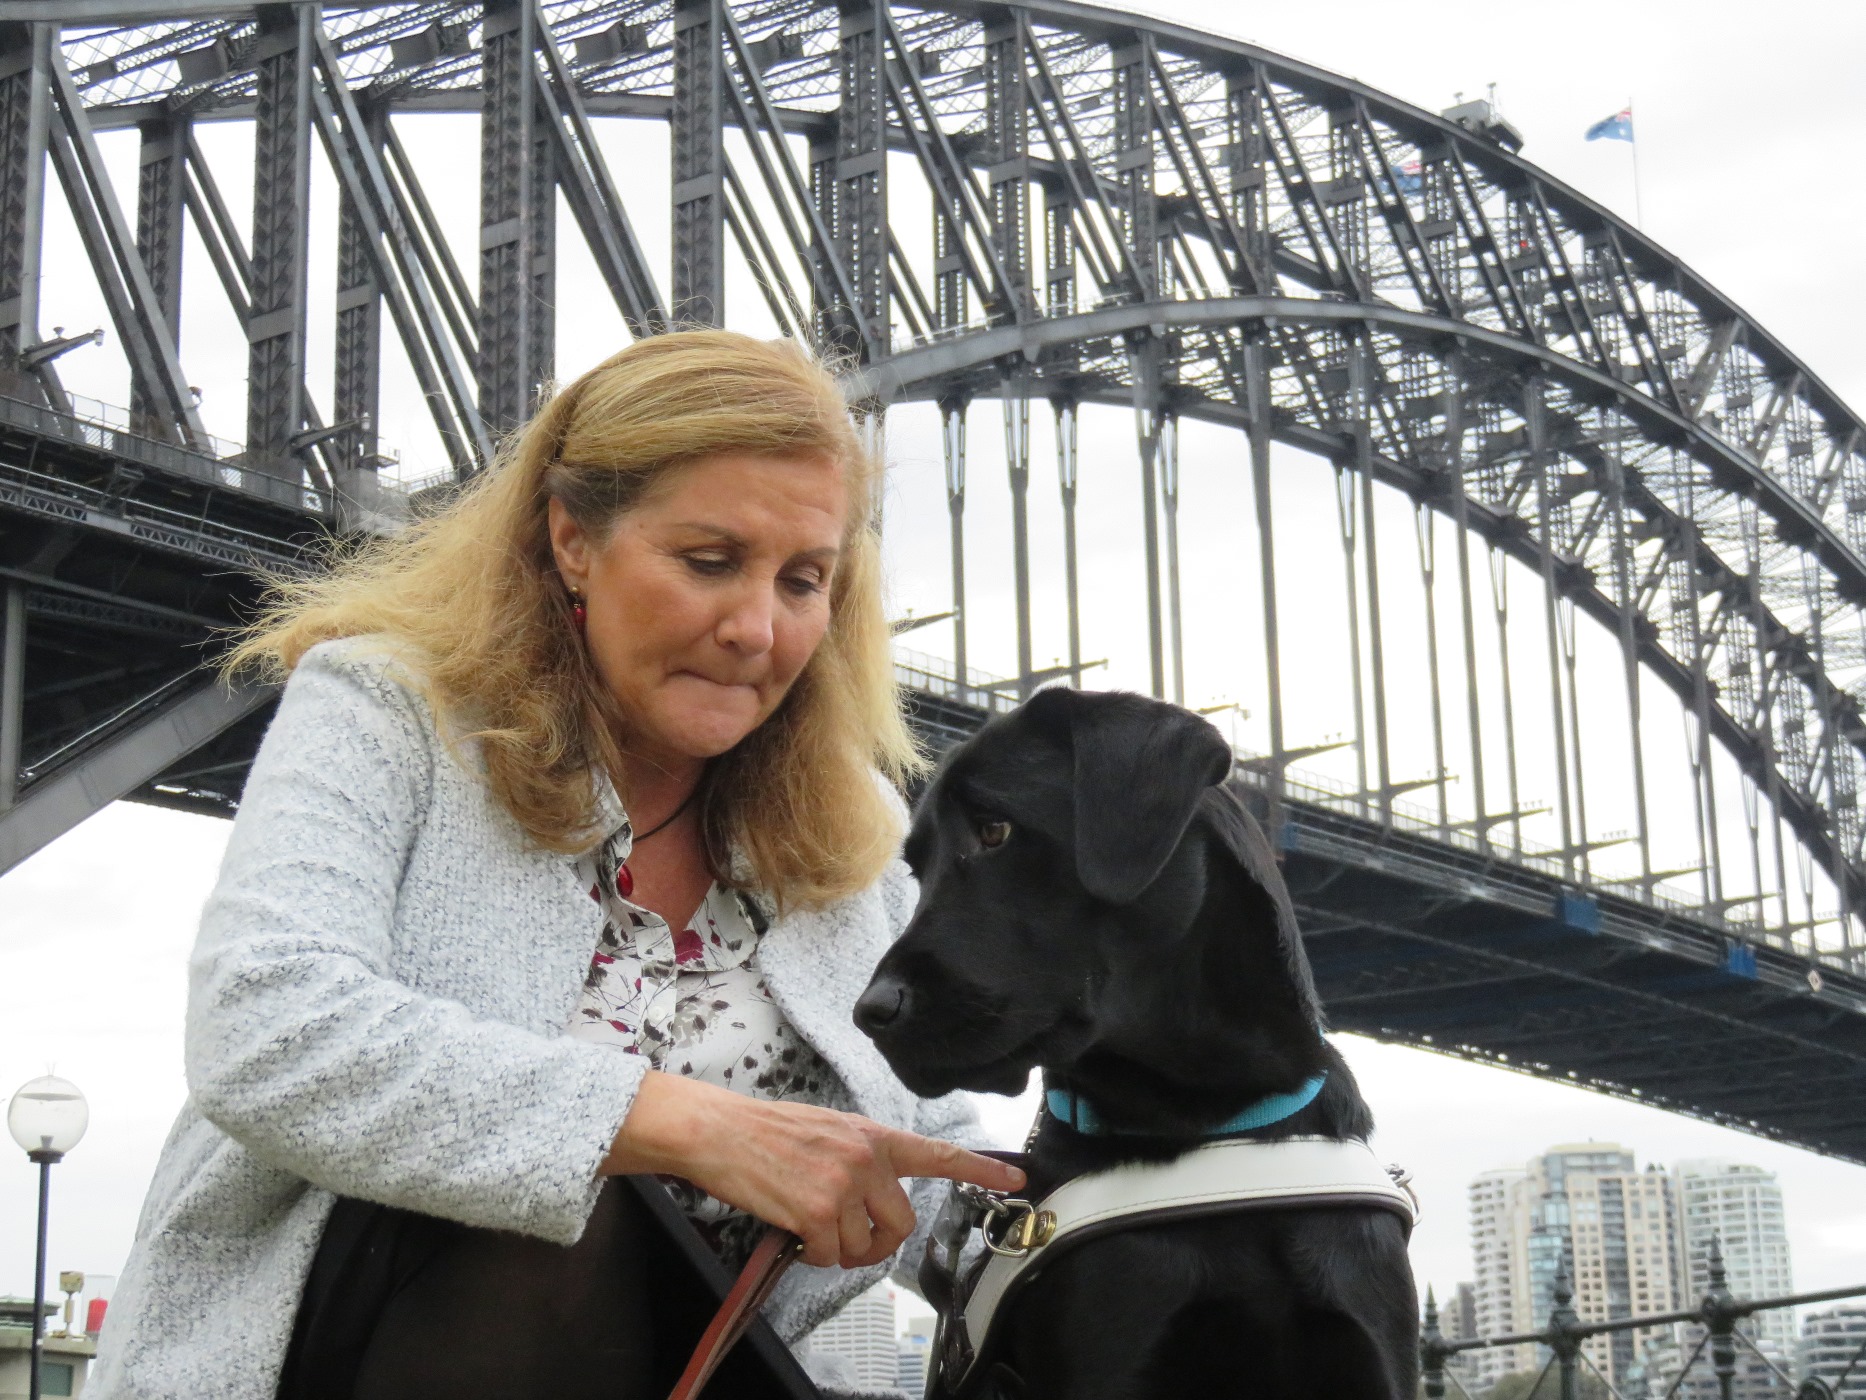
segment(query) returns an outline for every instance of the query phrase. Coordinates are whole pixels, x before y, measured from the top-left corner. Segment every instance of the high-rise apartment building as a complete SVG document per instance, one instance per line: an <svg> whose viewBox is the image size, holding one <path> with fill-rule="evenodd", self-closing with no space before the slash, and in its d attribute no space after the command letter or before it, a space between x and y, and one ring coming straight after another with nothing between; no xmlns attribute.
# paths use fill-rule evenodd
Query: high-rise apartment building
<svg viewBox="0 0 1866 1400"><path fill-rule="evenodd" d="M1718 1239L1731 1293L1749 1299L1789 1295L1794 1291L1781 1191L1772 1172L1722 1159L1698 1159L1678 1162L1674 1167L1688 1261L1687 1298L1700 1298L1708 1287L1708 1257L1711 1239ZM1752 1338L1773 1343L1783 1357L1794 1355L1798 1332L1791 1309L1753 1315L1743 1328Z"/></svg>
<svg viewBox="0 0 1866 1400"><path fill-rule="evenodd" d="M1526 1233L1526 1215L1518 1210L1520 1187L1528 1174L1521 1168L1500 1168L1480 1174L1469 1187L1471 1241L1475 1272L1472 1309L1475 1335L1497 1335L1531 1329L1523 1237ZM1533 1348L1477 1350L1469 1354L1469 1371L1477 1386L1487 1388L1508 1371L1526 1368L1533 1363Z"/></svg>
<svg viewBox="0 0 1866 1400"><path fill-rule="evenodd" d="M1520 1169L1485 1172L1471 1186L1472 1245L1476 1270L1474 1309L1481 1333L1535 1330L1545 1325L1553 1305L1557 1273L1566 1267L1574 1310L1582 1320L1603 1321L1676 1308L1682 1270L1674 1185L1669 1174L1655 1167L1639 1170L1631 1153L1616 1145L1591 1143L1555 1147ZM1590 1362L1616 1384L1629 1376L1647 1336L1643 1332L1600 1335L1584 1344ZM1479 1355L1477 1378L1487 1385L1506 1371L1539 1369L1543 1359L1531 1345Z"/></svg>
<svg viewBox="0 0 1866 1400"><path fill-rule="evenodd" d="M1835 1388L1838 1400L1866 1400L1866 1304L1855 1302L1809 1315L1803 1319L1797 1354L1799 1378L1804 1381L1817 1377Z"/></svg>

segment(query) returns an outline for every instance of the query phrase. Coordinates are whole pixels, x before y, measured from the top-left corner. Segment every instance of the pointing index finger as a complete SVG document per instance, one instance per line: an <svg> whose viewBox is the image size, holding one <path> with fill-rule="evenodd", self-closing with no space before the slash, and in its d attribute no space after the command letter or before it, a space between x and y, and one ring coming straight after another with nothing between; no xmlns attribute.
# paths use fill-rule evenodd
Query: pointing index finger
<svg viewBox="0 0 1866 1400"><path fill-rule="evenodd" d="M1025 1174L1016 1167L943 1140L930 1138L898 1130L890 1142L890 1158L897 1175L938 1178L971 1183L995 1190L1016 1191L1025 1185Z"/></svg>

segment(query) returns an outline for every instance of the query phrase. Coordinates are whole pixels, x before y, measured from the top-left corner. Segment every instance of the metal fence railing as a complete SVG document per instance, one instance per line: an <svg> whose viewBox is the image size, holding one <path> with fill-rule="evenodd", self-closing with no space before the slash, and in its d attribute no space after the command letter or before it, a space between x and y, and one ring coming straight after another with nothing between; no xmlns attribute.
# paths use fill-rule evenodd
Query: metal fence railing
<svg viewBox="0 0 1866 1400"><path fill-rule="evenodd" d="M1740 1299L1731 1294L1720 1246L1713 1237L1708 1257L1707 1290L1694 1309L1605 1320L1583 1320L1576 1312L1565 1262L1555 1276L1548 1324L1540 1331L1468 1338L1443 1336L1436 1304L1428 1297L1420 1340L1423 1396L1428 1400L1482 1400L1482 1393L1469 1389L1451 1365L1456 1358L1480 1350L1536 1345L1548 1354L1530 1388L1518 1400L1585 1400L1589 1395L1617 1400L1694 1400L1713 1384L1718 1400L1756 1395L1753 1381L1740 1386L1739 1354L1747 1352L1745 1370L1760 1367L1770 1394L1800 1400L1831 1400L1860 1394L1858 1379L1866 1379L1866 1341L1832 1374L1805 1376L1799 1382L1737 1325L1754 1314L1866 1295L1866 1284L1759 1300ZM1624 1376L1608 1376L1584 1349L1589 1340L1606 1334L1695 1327L1679 1366L1657 1376L1642 1374L1637 1388L1626 1389Z"/></svg>

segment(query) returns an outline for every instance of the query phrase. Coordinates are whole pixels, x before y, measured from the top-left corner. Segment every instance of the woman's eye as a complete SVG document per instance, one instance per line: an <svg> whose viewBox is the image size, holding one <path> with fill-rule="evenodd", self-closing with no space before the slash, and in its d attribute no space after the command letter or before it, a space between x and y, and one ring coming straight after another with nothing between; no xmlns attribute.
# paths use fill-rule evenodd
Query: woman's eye
<svg viewBox="0 0 1866 1400"><path fill-rule="evenodd" d="M824 584L820 576L809 574L804 575L791 575L786 577L785 586L792 592L800 596L805 596L822 591Z"/></svg>
<svg viewBox="0 0 1866 1400"><path fill-rule="evenodd" d="M729 572L732 566L732 561L725 557L713 555L684 555L687 566L695 572L706 577L719 577Z"/></svg>
<svg viewBox="0 0 1866 1400"><path fill-rule="evenodd" d="M991 820L979 824L978 835L981 846L988 849L998 848L1008 839L1012 829L1009 821L999 820Z"/></svg>

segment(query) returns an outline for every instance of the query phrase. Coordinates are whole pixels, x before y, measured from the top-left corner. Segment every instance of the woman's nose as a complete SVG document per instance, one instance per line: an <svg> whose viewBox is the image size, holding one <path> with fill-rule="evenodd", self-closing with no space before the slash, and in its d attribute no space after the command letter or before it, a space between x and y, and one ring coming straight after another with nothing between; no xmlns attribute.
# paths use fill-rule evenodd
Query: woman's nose
<svg viewBox="0 0 1866 1400"><path fill-rule="evenodd" d="M715 635L721 645L747 655L759 655L770 650L774 642L774 624L775 602L772 588L764 585L753 585L746 588L722 618Z"/></svg>

